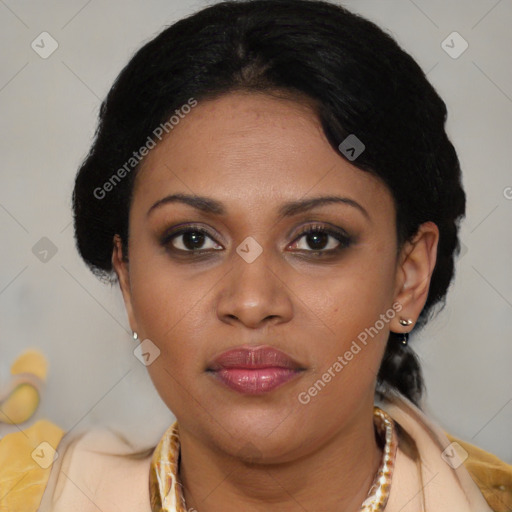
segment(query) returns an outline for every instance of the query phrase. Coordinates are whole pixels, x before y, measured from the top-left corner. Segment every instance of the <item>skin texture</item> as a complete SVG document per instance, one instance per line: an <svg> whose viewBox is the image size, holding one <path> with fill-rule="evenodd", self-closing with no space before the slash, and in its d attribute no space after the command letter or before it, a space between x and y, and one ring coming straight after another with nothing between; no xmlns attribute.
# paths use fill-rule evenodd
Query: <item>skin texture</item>
<svg viewBox="0 0 512 512"><path fill-rule="evenodd" d="M160 356L147 368L157 390L179 421L182 444L181 474L187 506L203 512L238 511L360 510L382 456L375 439L372 414L376 379L389 331L408 332L415 326L401 327L399 318L417 319L426 300L439 236L435 223L424 223L413 240L404 245L397 257L395 207L391 193L381 180L353 166L330 147L308 102L257 93L235 92L201 103L146 157L136 178L130 214L129 263L123 262L120 239L116 235L112 260L120 282L131 328L160 348ZM269 345L285 352L306 369L298 377L271 392L260 396L244 396L224 386L205 371L212 359L225 350L242 345ZM299 402L298 394L308 390L349 348L358 335L398 302L402 308L307 405ZM160 244L166 230L188 222L207 229L200 258L185 252L184 235ZM277 211L284 202L334 195L352 198L368 213L346 203L330 203L281 219ZM175 193L205 196L224 203L225 215L206 213L180 202L167 203L148 211L158 200ZM345 230L353 241L336 253L326 253L341 244L331 236L315 247L315 239L299 234L302 227L317 225ZM251 263L246 262L235 249L248 237L254 238L264 251ZM327 254L321 258L313 253L318 247Z"/></svg>

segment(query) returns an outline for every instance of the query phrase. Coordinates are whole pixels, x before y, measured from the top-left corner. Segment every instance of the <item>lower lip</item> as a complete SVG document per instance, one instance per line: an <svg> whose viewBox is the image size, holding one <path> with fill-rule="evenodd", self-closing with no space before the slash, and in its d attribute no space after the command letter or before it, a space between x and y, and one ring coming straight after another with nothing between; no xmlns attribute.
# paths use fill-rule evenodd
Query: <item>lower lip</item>
<svg viewBox="0 0 512 512"><path fill-rule="evenodd" d="M215 377L228 387L240 393L245 394L257 395L269 392L284 384L297 376L301 371L277 367L270 368L247 369L237 368L226 368L212 372Z"/></svg>

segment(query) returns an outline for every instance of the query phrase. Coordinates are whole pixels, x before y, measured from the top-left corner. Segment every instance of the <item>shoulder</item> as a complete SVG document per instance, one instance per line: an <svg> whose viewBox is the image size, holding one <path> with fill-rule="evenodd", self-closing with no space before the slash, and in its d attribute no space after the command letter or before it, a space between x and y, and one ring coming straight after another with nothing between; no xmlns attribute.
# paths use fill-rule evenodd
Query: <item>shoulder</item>
<svg viewBox="0 0 512 512"><path fill-rule="evenodd" d="M0 510L7 510L11 512L35 512L39 505L48 480L50 475L52 464L56 455L56 449L65 432L59 427L51 422L44 420L40 420L27 429L5 435L0 441Z"/></svg>
<svg viewBox="0 0 512 512"><path fill-rule="evenodd" d="M59 463L54 466L39 512L58 512L72 510L78 512L85 512L101 510L117 511L128 510L136 512L150 512L148 483L151 454L149 449L146 454L137 454L133 446L119 434L107 428L95 428L64 439L59 450L61 457Z"/></svg>
<svg viewBox="0 0 512 512"><path fill-rule="evenodd" d="M27 429L7 434L0 441L0 510L12 512L57 512L64 511L85 512L101 510L115 511L128 510L136 512L151 512L149 502L149 473L151 449L139 452L122 436L107 428L97 428L77 433L67 433L52 422L41 420Z"/></svg>
<svg viewBox="0 0 512 512"><path fill-rule="evenodd" d="M479 487L486 500L495 512L507 512L512 510L512 465L507 464L496 456L476 446L455 437L447 433L447 437L451 443L451 449L458 453L459 460L463 463L473 479Z"/></svg>
<svg viewBox="0 0 512 512"><path fill-rule="evenodd" d="M440 497L444 500L447 492L454 496L458 496L471 507L463 510L490 510L497 512L512 510L512 467L493 455L475 446L447 434L442 427L415 405L397 392L390 392L383 404L392 417L410 438L416 452L415 459L420 459L422 468L433 474L432 481L425 490L432 501ZM439 510L443 509L441 502Z"/></svg>

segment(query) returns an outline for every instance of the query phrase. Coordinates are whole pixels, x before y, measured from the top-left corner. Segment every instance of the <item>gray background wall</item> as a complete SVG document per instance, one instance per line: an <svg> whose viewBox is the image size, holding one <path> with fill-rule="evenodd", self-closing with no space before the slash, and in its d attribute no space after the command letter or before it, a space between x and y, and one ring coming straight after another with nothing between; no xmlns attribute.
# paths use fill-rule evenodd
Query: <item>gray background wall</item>
<svg viewBox="0 0 512 512"><path fill-rule="evenodd" d="M39 347L48 357L51 367L43 402L35 418L48 417L69 431L96 422L107 423L130 434L137 433L142 444L154 442L173 418L153 390L144 366L136 359L120 293L96 280L78 257L73 244L70 201L74 175L92 140L99 104L119 71L138 47L176 19L203 6L205 2L160 0L138 1L102 0L34 1L0 0L0 30L2 35L0 81L1 186L0 191L1 260L0 271L0 382L7 383L10 362L26 347ZM460 156L468 199L468 214L462 228L463 251L447 307L415 341L427 379L427 410L448 431L494 453L512 464L512 183L511 160L512 76L512 2L508 0L351 0L343 4L373 20L392 34L423 68L449 107L448 130ZM49 52L52 42L43 32L48 32L59 46L48 58L42 58L31 46L32 41L40 53ZM58 251L43 261L40 249L50 245L45 236ZM460 56L464 40L449 35L456 30L469 45ZM0 434L10 429L0 426Z"/></svg>

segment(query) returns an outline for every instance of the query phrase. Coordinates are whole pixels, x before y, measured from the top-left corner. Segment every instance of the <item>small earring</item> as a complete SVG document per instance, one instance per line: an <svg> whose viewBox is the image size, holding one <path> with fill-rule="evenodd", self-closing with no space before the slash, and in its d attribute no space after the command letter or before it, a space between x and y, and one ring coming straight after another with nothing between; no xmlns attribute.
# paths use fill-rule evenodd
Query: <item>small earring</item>
<svg viewBox="0 0 512 512"><path fill-rule="evenodd" d="M412 324L413 322L413 320L409 319L405 319L401 318L399 321L399 323L403 326L408 326Z"/></svg>
<svg viewBox="0 0 512 512"><path fill-rule="evenodd" d="M396 336L396 340L404 347L408 345L409 333L405 332L401 333L395 332L392 331L391 333Z"/></svg>
<svg viewBox="0 0 512 512"><path fill-rule="evenodd" d="M133 339L136 340L138 339L138 335L137 332L133 331L132 330Z"/></svg>

